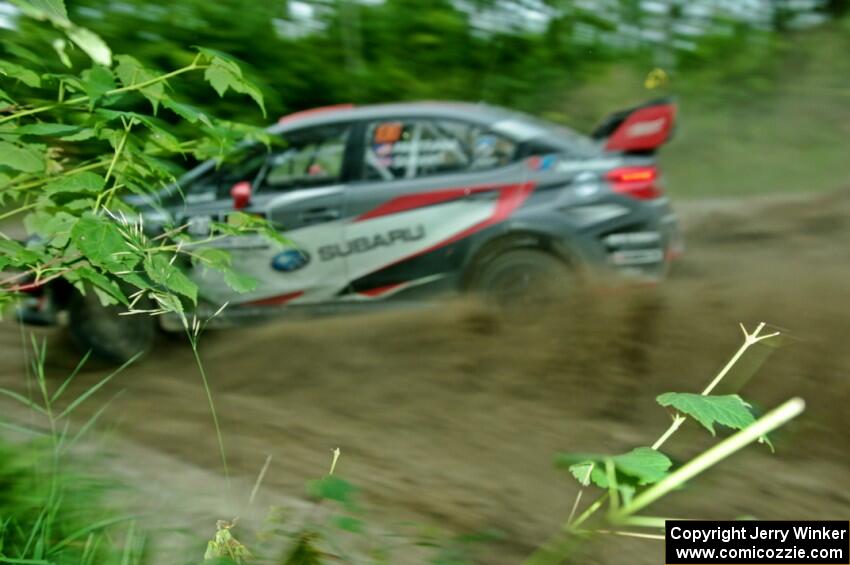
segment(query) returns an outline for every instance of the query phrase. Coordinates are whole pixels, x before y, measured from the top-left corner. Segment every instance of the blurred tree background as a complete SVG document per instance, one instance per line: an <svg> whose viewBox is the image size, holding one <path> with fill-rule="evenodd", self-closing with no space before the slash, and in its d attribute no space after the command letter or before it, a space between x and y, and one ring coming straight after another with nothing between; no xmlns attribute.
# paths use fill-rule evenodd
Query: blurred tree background
<svg viewBox="0 0 850 565"><path fill-rule="evenodd" d="M453 99L489 102L530 112L585 131L608 112L661 94L676 93L683 111L679 137L664 154L672 191L685 195L733 194L804 188L834 188L850 181L850 173L841 145L850 124L850 21L846 16L848 0L300 0L178 0L166 3L143 0L67 0L71 19L101 35L116 53L130 53L148 67L169 70L191 62L195 44L220 49L243 61L246 73L262 87L270 115L267 119L238 97L213 98L199 78L191 99L206 101L218 116L257 124L296 110L343 102L366 103L422 99ZM24 56L39 63L46 72L62 73L62 65L42 27L16 19L12 5L0 1L0 34L20 29L32 40L31 52L6 53L3 58ZM670 78L649 91L644 79L653 68L662 68ZM68 51L73 65L88 65L84 55Z"/></svg>

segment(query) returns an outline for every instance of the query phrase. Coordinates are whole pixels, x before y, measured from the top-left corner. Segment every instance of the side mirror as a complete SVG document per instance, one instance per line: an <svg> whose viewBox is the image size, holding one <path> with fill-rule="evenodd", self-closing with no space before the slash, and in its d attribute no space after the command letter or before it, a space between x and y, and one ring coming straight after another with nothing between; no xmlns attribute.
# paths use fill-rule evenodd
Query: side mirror
<svg viewBox="0 0 850 565"><path fill-rule="evenodd" d="M246 207L250 203L252 191L251 183L247 181L242 181L233 185L230 191L230 193L233 203L234 210L240 210Z"/></svg>

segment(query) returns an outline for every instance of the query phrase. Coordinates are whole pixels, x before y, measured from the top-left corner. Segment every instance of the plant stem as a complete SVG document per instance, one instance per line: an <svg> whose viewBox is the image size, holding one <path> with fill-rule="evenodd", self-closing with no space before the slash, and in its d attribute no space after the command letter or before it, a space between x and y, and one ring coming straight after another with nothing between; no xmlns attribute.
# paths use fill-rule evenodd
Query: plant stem
<svg viewBox="0 0 850 565"><path fill-rule="evenodd" d="M123 135L116 149L105 174L104 178L104 182L108 182L109 179L116 164L118 159L123 151L125 145L132 125L132 120L128 127L126 127Z"/></svg>
<svg viewBox="0 0 850 565"><path fill-rule="evenodd" d="M596 530L585 532L589 534L595 533L615 535L627 537L632 537L646 539L663 540L666 538L662 535L654 534L649 534L637 532L620 531L604 530Z"/></svg>
<svg viewBox="0 0 850 565"><path fill-rule="evenodd" d="M751 335L742 327L745 338L744 342L738 350L732 357L718 374L700 394L705 395L710 394L713 390L728 373L731 369L743 355L749 347L760 341L759 334L766 324L762 321ZM764 337L773 337L771 335Z"/></svg>
<svg viewBox="0 0 850 565"><path fill-rule="evenodd" d="M3 220L11 216L24 211L34 208L38 203L33 201L32 203L15 208L11 210L0 215L0 220Z"/></svg>
<svg viewBox="0 0 850 565"><path fill-rule="evenodd" d="M104 187L109 179L116 164L122 153L134 122L132 118L124 129L124 133L114 153L105 175L104 180ZM110 201L112 196L116 190L117 186L116 184L109 189L99 194L95 202L93 212L96 212L101 202L105 197L104 207L108 207Z"/></svg>
<svg viewBox="0 0 850 565"><path fill-rule="evenodd" d="M579 527L593 515L604 503L608 497L608 493L606 492L594 501L571 525L569 529L574 529Z"/></svg>
<svg viewBox="0 0 850 565"><path fill-rule="evenodd" d="M677 414L674 418L670 426L656 441L652 446L652 449L657 450L678 430L685 421L685 417Z"/></svg>
<svg viewBox="0 0 850 565"><path fill-rule="evenodd" d="M110 90L106 92L103 96L109 96L142 89L147 87L169 79L184 73L199 69L205 68L209 65L201 65L197 64L198 57L189 65L176 70L142 82ZM0 119L0 124L24 117L41 113L63 106L71 106L85 103L90 101L90 96L80 96L68 100L44 106L34 108L15 113Z"/></svg>
<svg viewBox="0 0 850 565"><path fill-rule="evenodd" d="M267 455L266 459L256 480L249 497L249 505L253 504L255 497L264 478L268 469L272 459L272 455Z"/></svg>
<svg viewBox="0 0 850 565"><path fill-rule="evenodd" d="M73 175L82 172L100 168L107 166L112 162L111 158L97 161L66 170L60 173L27 182L12 182L1 187L0 190L12 189L13 188L21 191L40 186L62 177ZM153 149L143 151L144 154L157 156L165 151L157 148ZM189 140L180 143L181 150L196 144L198 140Z"/></svg>
<svg viewBox="0 0 850 565"><path fill-rule="evenodd" d="M204 367L199 355L196 336L191 335L187 327L187 334L190 340L192 350L203 384L214 425L221 459L227 487L228 495L229 499L231 495L231 483L225 448L217 413Z"/></svg>

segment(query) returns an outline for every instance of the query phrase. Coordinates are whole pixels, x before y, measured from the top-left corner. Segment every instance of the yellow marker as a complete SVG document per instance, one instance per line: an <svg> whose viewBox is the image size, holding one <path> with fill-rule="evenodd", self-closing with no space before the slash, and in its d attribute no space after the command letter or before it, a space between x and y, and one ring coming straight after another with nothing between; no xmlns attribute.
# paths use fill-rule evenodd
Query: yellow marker
<svg viewBox="0 0 850 565"><path fill-rule="evenodd" d="M653 68L648 74L644 82L644 87L650 90L665 86L669 83L669 76L662 68Z"/></svg>

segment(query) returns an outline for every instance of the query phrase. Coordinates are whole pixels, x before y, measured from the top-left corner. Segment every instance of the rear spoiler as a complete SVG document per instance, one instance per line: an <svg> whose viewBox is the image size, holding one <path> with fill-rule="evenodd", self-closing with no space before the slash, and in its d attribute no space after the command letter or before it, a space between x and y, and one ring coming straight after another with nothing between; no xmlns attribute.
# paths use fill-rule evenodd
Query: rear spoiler
<svg viewBox="0 0 850 565"><path fill-rule="evenodd" d="M639 106L616 112L606 117L596 129L592 132L591 137L596 140L604 141L604 148L609 151L618 151L630 153L652 153L671 138L674 130L676 111L676 106L672 97L654 100Z"/></svg>

